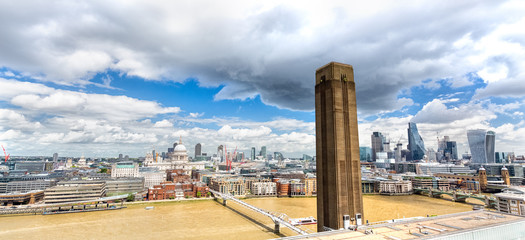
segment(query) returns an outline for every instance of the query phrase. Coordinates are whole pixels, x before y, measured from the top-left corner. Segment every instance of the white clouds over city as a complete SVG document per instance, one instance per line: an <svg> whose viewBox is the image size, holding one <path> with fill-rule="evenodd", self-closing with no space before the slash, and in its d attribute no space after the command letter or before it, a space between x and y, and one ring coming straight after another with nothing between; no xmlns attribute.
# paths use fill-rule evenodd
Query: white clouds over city
<svg viewBox="0 0 525 240"><path fill-rule="evenodd" d="M360 143L368 146L372 131L386 132L394 142L405 135L408 121L416 121L430 147L438 135L449 135L458 142L466 143L466 129L480 128L496 130L499 150L525 153L518 134L524 132L525 92L525 4L521 1L359 1L330 1L321 3L300 1L193 1L189 3L174 1L2 1L0 5L0 141L15 152L36 154L67 149L72 154L100 155L128 152L132 155L140 155L154 147L167 148L180 136L191 145L201 141L209 152L221 143L245 149L263 146L295 155L315 153L315 126L312 112L314 108L314 70L332 60L354 65L360 129ZM208 95L192 99L195 103L167 101L159 92L187 81L193 79L199 88L219 89ZM261 115L234 115L235 109L262 107L249 104L261 101L267 109ZM159 84L156 89L142 89L134 93L134 81ZM233 103L221 114L210 114L218 102ZM189 88L175 92L186 97L201 93ZM122 85L115 87L114 77L120 78Z"/></svg>

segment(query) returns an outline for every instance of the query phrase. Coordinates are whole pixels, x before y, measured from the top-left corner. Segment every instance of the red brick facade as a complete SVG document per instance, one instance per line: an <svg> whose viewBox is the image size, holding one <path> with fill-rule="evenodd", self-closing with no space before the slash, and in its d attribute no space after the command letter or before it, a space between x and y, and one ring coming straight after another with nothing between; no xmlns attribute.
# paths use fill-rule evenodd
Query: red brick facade
<svg viewBox="0 0 525 240"><path fill-rule="evenodd" d="M193 182L195 183L189 182L180 183L168 182L164 182L159 185L156 185L148 190L148 195L147 200L157 200L174 199L178 197L190 198L199 197L199 192L201 197L208 197L209 188L204 183L198 182Z"/></svg>

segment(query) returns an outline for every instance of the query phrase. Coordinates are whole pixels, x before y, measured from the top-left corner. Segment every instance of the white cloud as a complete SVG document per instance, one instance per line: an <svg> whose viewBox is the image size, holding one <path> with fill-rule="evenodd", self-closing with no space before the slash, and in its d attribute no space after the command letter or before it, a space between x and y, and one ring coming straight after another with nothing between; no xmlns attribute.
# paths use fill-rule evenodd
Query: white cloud
<svg viewBox="0 0 525 240"><path fill-rule="evenodd" d="M245 128L233 128L229 125L225 125L218 130L218 134L223 137L230 138L236 140L240 140L250 138L260 138L270 134L273 131L269 128L264 126L260 126L256 128L251 129Z"/></svg>
<svg viewBox="0 0 525 240"><path fill-rule="evenodd" d="M8 127L13 129L22 130L33 130L37 129L41 127L41 124L38 122L32 122L28 121L24 115L13 110L9 109L0 109L0 125L4 127Z"/></svg>
<svg viewBox="0 0 525 240"><path fill-rule="evenodd" d="M169 127L173 127L173 124L169 121L165 119L160 121L159 121L154 124L154 127L163 128Z"/></svg>
<svg viewBox="0 0 525 240"><path fill-rule="evenodd" d="M205 114L203 113L189 113L189 117L194 118L198 118L203 116Z"/></svg>
<svg viewBox="0 0 525 240"><path fill-rule="evenodd" d="M4 80L8 89L13 89L16 84L26 89L22 90L15 90L3 96L7 100L11 97L10 101L12 104L34 112L38 112L52 115L67 116L82 116L86 118L100 118L120 121L125 120L134 120L154 116L160 114L174 114L180 112L180 108L176 107L163 107L156 102L141 100L125 96L115 96L103 94L94 94L54 89L46 87L40 88L42 84L31 83L12 80ZM32 94L23 94L25 93L34 93Z"/></svg>
<svg viewBox="0 0 525 240"><path fill-rule="evenodd" d="M11 140L23 137L22 131L10 129L4 132L0 132L0 140Z"/></svg>
<svg viewBox="0 0 525 240"><path fill-rule="evenodd" d="M112 70L128 75L154 80L182 81L193 76L204 86L224 86L214 99L246 99L260 95L264 103L284 108L303 110L313 110L313 75L316 68L334 60L353 64L355 68L359 107L362 113L390 112L400 107L396 105L397 93L402 89L419 84L426 79L436 80L449 78L453 87L465 86L472 83L460 76L476 71L490 82L484 95L501 94L498 85L507 86L518 78L523 67L523 32L515 29L523 29L523 5L521 1L491 2L469 1L421 4L417 1L405 1L401 4L393 4L389 1L353 4L337 1L321 4L306 2L259 2L233 1L217 3L201 2L189 5L171 1L115 1L108 5L106 1L91 1L87 3L51 2L41 3L0 4L0 15L5 16L0 26L4 31L0 60L3 66L38 77L44 80L69 85L85 85L94 74ZM138 17L129 18L129 12ZM516 90L512 94L523 96Z"/></svg>
<svg viewBox="0 0 525 240"><path fill-rule="evenodd" d="M465 104L458 107L448 108L444 103L449 102L438 99L435 99L430 102L424 105L422 109L417 113L411 121L418 123L446 124L454 123L454 122L475 117L483 116L483 118L477 120L486 121L496 118L496 115L484 109L480 105L474 104Z"/></svg>

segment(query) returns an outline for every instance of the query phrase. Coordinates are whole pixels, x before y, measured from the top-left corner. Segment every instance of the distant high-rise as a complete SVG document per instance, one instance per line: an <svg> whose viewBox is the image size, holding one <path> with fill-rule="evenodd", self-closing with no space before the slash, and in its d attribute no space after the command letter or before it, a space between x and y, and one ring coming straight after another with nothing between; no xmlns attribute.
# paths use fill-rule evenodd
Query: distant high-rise
<svg viewBox="0 0 525 240"><path fill-rule="evenodd" d="M123 159L123 154L119 154L118 161L122 161Z"/></svg>
<svg viewBox="0 0 525 240"><path fill-rule="evenodd" d="M371 136L371 141L372 161L374 161L374 163L377 159L377 155L375 155L379 152L383 152L384 151L384 147L385 137L379 132L373 132L373 133Z"/></svg>
<svg viewBox="0 0 525 240"><path fill-rule="evenodd" d="M312 156L306 155L308 154L303 154L303 160L306 161L312 161L313 160Z"/></svg>
<svg viewBox="0 0 525 240"><path fill-rule="evenodd" d="M398 142L396 145L394 157L395 158L395 162L398 163L403 161L402 154L402 143Z"/></svg>
<svg viewBox="0 0 525 240"><path fill-rule="evenodd" d="M283 153L278 152L274 152L274 159L276 160L280 160L278 161L284 160L284 158L282 154Z"/></svg>
<svg viewBox="0 0 525 240"><path fill-rule="evenodd" d="M363 224L363 203L361 189L361 178L356 100L353 66L344 64L332 62L316 70L315 101L316 131L317 184L317 202L318 232L324 231L326 227L333 229L347 228L351 224Z"/></svg>
<svg viewBox="0 0 525 240"><path fill-rule="evenodd" d="M195 146L195 158L197 158L197 157L202 155L202 147L200 143L197 143Z"/></svg>
<svg viewBox="0 0 525 240"><path fill-rule="evenodd" d="M224 151L224 147L223 145L219 145L217 149L217 156L220 160L220 162L222 162L226 159L224 159L225 155Z"/></svg>
<svg viewBox="0 0 525 240"><path fill-rule="evenodd" d="M490 163L495 163L495 133L492 131L488 131L481 129L474 130L468 130L467 133L468 140L471 153L471 163L479 163L483 164Z"/></svg>
<svg viewBox="0 0 525 240"><path fill-rule="evenodd" d="M260 155L264 157L262 158L266 158L267 157L267 153L266 146L262 146L261 148Z"/></svg>
<svg viewBox="0 0 525 240"><path fill-rule="evenodd" d="M257 148L253 147L251 149L251 155L250 156L252 161L255 160L256 153L256 149Z"/></svg>
<svg viewBox="0 0 525 240"><path fill-rule="evenodd" d="M54 153L53 156L53 162L57 162L58 160L58 153Z"/></svg>
<svg viewBox="0 0 525 240"><path fill-rule="evenodd" d="M456 160L458 159L457 148L457 143L454 141L448 141L447 143L446 141L445 155L446 156L448 160Z"/></svg>
<svg viewBox="0 0 525 240"><path fill-rule="evenodd" d="M412 122L409 123L408 134L408 139L409 141L408 146L408 150L410 150L412 158L410 159L415 160L422 160L425 154L425 148L423 140L418 131L416 123Z"/></svg>
<svg viewBox="0 0 525 240"><path fill-rule="evenodd" d="M366 162L370 162L372 159L372 151L370 147L360 147L360 161Z"/></svg>

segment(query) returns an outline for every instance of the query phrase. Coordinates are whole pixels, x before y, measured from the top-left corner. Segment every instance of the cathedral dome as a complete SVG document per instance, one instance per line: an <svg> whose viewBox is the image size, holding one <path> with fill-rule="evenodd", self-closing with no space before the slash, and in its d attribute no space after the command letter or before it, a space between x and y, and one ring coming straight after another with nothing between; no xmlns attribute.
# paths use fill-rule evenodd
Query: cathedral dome
<svg viewBox="0 0 525 240"><path fill-rule="evenodd" d="M174 148L174 152L185 152L187 151L185 146L181 144L179 144Z"/></svg>

